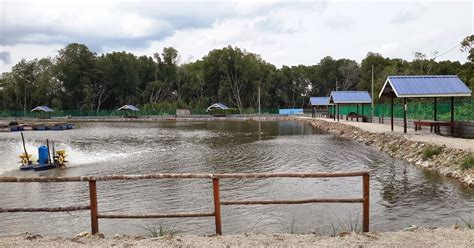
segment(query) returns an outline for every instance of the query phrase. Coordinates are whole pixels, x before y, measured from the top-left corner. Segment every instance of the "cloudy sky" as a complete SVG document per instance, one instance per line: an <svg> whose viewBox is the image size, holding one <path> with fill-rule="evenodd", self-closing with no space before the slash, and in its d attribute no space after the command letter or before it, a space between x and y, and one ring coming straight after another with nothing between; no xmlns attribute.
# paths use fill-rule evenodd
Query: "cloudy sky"
<svg viewBox="0 0 474 248"><path fill-rule="evenodd" d="M113 51L128 51L138 55L151 55L170 45L177 48L181 56L180 62L192 61L202 57L211 50L229 45L236 46L261 55L265 60L276 65L316 64L325 56L354 59L360 62L369 51L381 53L385 56L412 60L414 52L419 51L431 56L435 50L441 53L438 60L451 60L466 61L466 54L459 51L459 42L468 35L473 34L473 18L474 6L473 1L288 1L157 1L40 1L0 0L0 72L7 71L22 58L30 59L56 55L58 50L72 42L83 43L98 54Z"/></svg>

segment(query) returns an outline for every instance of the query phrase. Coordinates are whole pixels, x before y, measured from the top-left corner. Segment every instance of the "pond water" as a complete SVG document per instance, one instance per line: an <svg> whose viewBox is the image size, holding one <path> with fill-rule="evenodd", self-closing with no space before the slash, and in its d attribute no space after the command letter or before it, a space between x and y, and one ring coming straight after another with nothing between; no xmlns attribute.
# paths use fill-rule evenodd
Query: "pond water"
<svg viewBox="0 0 474 248"><path fill-rule="evenodd" d="M473 216L474 202L474 191L455 182L427 172L399 160L395 160L371 147L321 132L305 124L294 122L169 122L147 123L80 123L75 130L55 132L25 132L28 150L32 152L47 138L56 141L56 148L66 148L70 163L67 168L41 172L21 172L17 169L18 161L17 155L22 152L20 133L0 133L0 172L4 175L42 176L61 176L188 172L215 173L256 172L331 172L365 170L371 171L370 216L371 230L383 231L400 229L413 224L426 227L449 226ZM134 213L164 213L188 211L213 211L211 180L196 179L172 180L160 180L97 182L99 212ZM297 232L304 233L313 232L328 233L333 225L337 227L347 226L351 222L361 223L361 204L306 204L302 205L276 205L222 206L223 234L231 234L249 232ZM221 179L221 200L331 198L359 198L361 194L361 178L306 179ZM88 204L88 183L2 183L0 193L0 207L50 207ZM89 211L64 213L0 213L0 235L8 235L26 231L51 235L71 236L85 230L90 230ZM107 235L120 234L148 234L147 228L160 226L186 233L214 234L214 218L210 218L114 220L100 219L100 231Z"/></svg>

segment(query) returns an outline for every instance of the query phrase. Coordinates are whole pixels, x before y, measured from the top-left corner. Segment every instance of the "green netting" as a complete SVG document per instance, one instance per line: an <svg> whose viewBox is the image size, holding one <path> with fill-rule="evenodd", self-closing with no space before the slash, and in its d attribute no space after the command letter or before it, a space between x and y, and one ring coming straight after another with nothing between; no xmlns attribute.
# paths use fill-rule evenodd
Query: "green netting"
<svg viewBox="0 0 474 248"><path fill-rule="evenodd" d="M194 115L208 115L212 113L206 111L206 109L191 109L191 114ZM279 109L267 108L263 109L261 109L260 113L263 114L277 114L279 113ZM256 108L243 108L241 114L258 114L258 109ZM233 109L233 111L228 111L228 113L239 114L240 114L238 110L239 109Z"/></svg>
<svg viewBox="0 0 474 248"><path fill-rule="evenodd" d="M95 117L120 116L129 115L144 116L167 115L176 115L176 109L162 109L160 110L141 110L136 112L122 111L113 110L89 111L67 110L56 110L52 113L34 112L26 111L25 113L22 111L0 111L0 117L31 117L35 118L52 116L50 117L63 117L67 116L84 117ZM206 109L191 109L191 114L196 115L210 115L211 113L207 112ZM242 110L242 114L258 114L258 109L254 108L246 108ZM261 109L261 114L278 114L278 109ZM235 109L235 113L239 113L239 111Z"/></svg>
<svg viewBox="0 0 474 248"><path fill-rule="evenodd" d="M407 115L408 119L433 120L433 101L410 99L408 102L408 111ZM66 110L56 110L51 113L51 117L62 117L66 116L89 117L102 116L100 117L131 115L127 112L114 110L88 111ZM465 100L455 100L455 121L474 121L474 100L469 99ZM0 113L0 117L35 117L50 116L46 113L33 113L29 111L24 112L22 111L4 111ZM449 101L438 101L437 106L438 120L450 120L450 102ZM176 109L161 109L159 110L142 110L130 114L134 115L141 116L164 115L176 115ZM375 104L374 115L377 117L390 117L390 103ZM403 118L403 105L399 98L394 105L394 116L397 118ZM346 115L351 112L357 112L357 105L340 105L340 113ZM191 109L191 114L196 115L207 115L212 114L203 109ZM242 114L258 114L258 108L246 108L242 110ZM261 114L278 114L278 109L261 109ZM371 109L370 105L365 105L363 109L363 115L371 115ZM362 114L362 107L359 106L358 112ZM328 110L333 113L332 107Z"/></svg>
<svg viewBox="0 0 474 248"><path fill-rule="evenodd" d="M434 119L434 109L433 102L425 101L409 100L407 104L408 107L407 112L407 119L431 120ZM474 121L474 100L456 100L454 105L455 121ZM451 117L451 107L449 101L437 102L437 119L448 121ZM376 104L374 110L374 116L379 117L390 117L391 113L391 108L389 102L384 104ZM398 102L394 103L394 118L403 118L403 105L398 99ZM340 105L340 114L345 115L351 112L357 112L357 105ZM363 115L371 116L371 105L365 105L363 109ZM359 114L362 114L362 109L359 105ZM334 113L332 107L330 109L330 113Z"/></svg>

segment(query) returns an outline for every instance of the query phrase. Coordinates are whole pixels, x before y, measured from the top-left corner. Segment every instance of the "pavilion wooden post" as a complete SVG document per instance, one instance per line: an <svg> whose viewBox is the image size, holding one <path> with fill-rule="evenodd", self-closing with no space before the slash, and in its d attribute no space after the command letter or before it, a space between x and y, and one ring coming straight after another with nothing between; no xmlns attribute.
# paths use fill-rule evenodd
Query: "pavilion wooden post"
<svg viewBox="0 0 474 248"><path fill-rule="evenodd" d="M394 117L394 95L395 94L391 93L391 129L392 133L394 130L394 119L393 121Z"/></svg>
<svg viewBox="0 0 474 248"><path fill-rule="evenodd" d="M219 182L219 178L214 178L212 179L213 183L213 188L214 204L215 224L216 230L216 234L218 235L222 235L221 216L221 210L220 195Z"/></svg>
<svg viewBox="0 0 474 248"><path fill-rule="evenodd" d="M364 116L364 105L365 104L361 103L361 115ZM363 117L362 118L362 122L364 122Z"/></svg>
<svg viewBox="0 0 474 248"><path fill-rule="evenodd" d="M339 123L340 115L339 117L340 113L340 107L338 102L337 107L337 120Z"/></svg>
<svg viewBox="0 0 474 248"><path fill-rule="evenodd" d="M90 182L89 180L90 201L91 222L91 234L95 234L99 232L98 218L98 210L97 199L96 182L95 180L91 180Z"/></svg>
<svg viewBox="0 0 474 248"><path fill-rule="evenodd" d="M363 175L363 217L362 215L363 223L363 232L369 232L369 211L370 185L370 180L369 175L368 173Z"/></svg>
<svg viewBox="0 0 474 248"><path fill-rule="evenodd" d="M404 133L407 133L407 98L403 98L403 104L404 102L403 106L404 110L403 109L404 113L403 115L404 121Z"/></svg>
<svg viewBox="0 0 474 248"><path fill-rule="evenodd" d="M437 121L437 99L438 98L434 97L433 104L434 111L433 115L434 113L433 120L436 121Z"/></svg>
<svg viewBox="0 0 474 248"><path fill-rule="evenodd" d="M451 136L454 136L454 97L451 97L451 105L450 103L451 111Z"/></svg>
<svg viewBox="0 0 474 248"><path fill-rule="evenodd" d="M359 104L356 104L357 107L356 112L358 116L359 114ZM358 121L358 117L356 117L357 123Z"/></svg>
<svg viewBox="0 0 474 248"><path fill-rule="evenodd" d="M333 104L333 116L335 122L336 120L336 106L337 105Z"/></svg>

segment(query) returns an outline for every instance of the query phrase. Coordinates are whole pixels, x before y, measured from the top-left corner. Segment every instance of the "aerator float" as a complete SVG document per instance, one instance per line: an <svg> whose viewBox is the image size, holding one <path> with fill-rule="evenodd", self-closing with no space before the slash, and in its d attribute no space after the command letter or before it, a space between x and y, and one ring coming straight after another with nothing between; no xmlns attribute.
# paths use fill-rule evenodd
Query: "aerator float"
<svg viewBox="0 0 474 248"><path fill-rule="evenodd" d="M39 171L48 170L60 167L65 167L67 162L66 159L67 155L65 150L59 150L55 151L54 142L52 142L52 154L50 151L50 147L48 138L46 141L46 146L44 145L38 147L38 159L33 163L34 159L31 153L28 153L26 149L23 133L21 133L24 151L25 152L19 155L21 165L19 170L30 170Z"/></svg>

